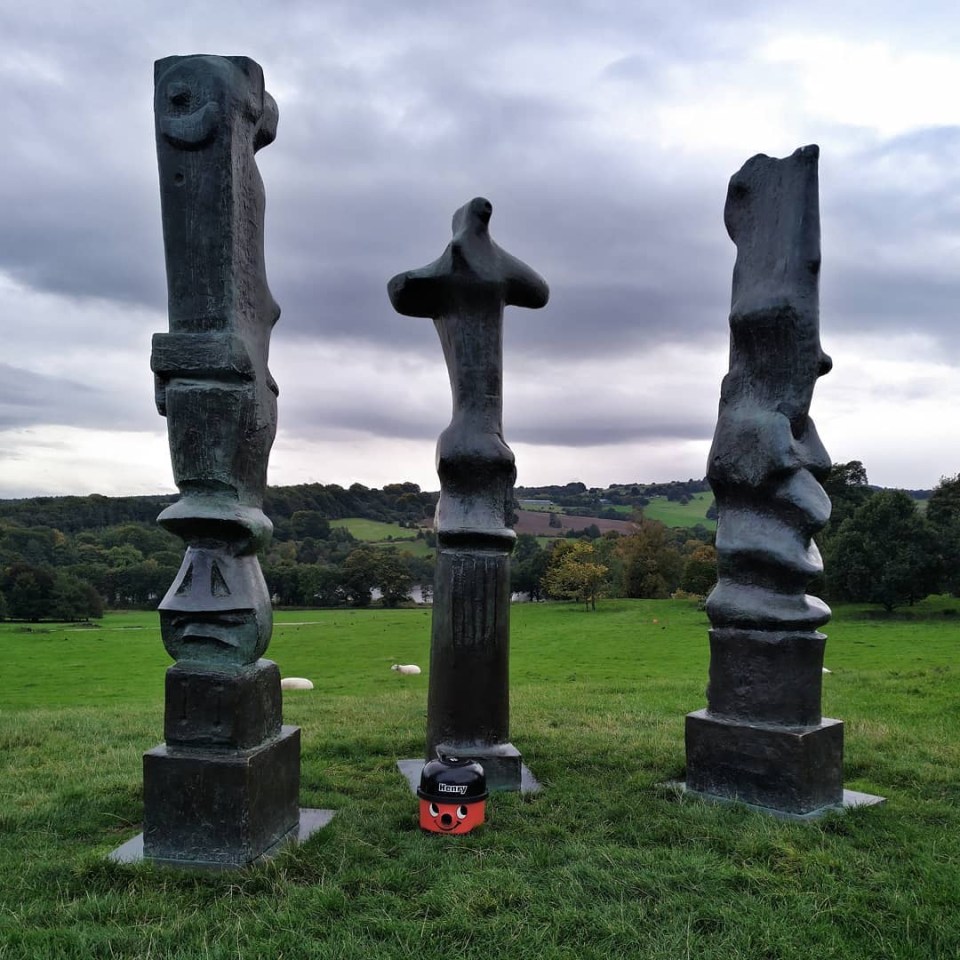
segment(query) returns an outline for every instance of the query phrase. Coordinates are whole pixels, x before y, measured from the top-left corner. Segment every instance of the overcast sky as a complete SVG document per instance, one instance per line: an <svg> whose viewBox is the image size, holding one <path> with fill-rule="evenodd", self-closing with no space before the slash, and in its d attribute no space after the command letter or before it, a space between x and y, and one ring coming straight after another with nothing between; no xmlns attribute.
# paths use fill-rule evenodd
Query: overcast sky
<svg viewBox="0 0 960 960"><path fill-rule="evenodd" d="M277 140L257 155L267 194L266 263L272 291L284 311L271 339L271 369L280 386L279 429L270 464L270 483L414 481L437 490L432 447L449 418L451 393L433 324L393 313L384 286L393 274L434 260L449 241L451 213L474 195L492 200L492 237L547 278L552 298L543 311L508 308L505 318L505 437L516 452L520 484L642 482L703 476L726 361L731 270L736 252L721 221L728 178L754 153L783 156L808 143L819 143L822 229L821 334L835 367L818 385L811 413L834 461L863 460L872 483L925 488L960 471L960 8L956 1L753 0L514 0L468 3L337 0L164 4L139 0L33 0L0 8L0 52L5 140L0 157L0 497L61 493L137 494L174 491L163 420L155 411L149 360L151 334L168 328L153 119L153 60L176 53L242 54L259 61L281 112Z"/></svg>

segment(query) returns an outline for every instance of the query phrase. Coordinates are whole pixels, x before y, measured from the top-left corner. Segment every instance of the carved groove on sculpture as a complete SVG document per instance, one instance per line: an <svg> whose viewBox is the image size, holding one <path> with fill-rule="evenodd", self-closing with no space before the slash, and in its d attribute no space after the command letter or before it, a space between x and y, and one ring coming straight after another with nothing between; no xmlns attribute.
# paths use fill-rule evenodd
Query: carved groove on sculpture
<svg viewBox="0 0 960 960"><path fill-rule="evenodd" d="M781 160L756 155L731 179L725 210L726 227L737 248L730 319L730 369L722 384L718 422L708 462L708 477L716 497L719 514L717 536L718 584L707 600L707 611L714 628L735 627L756 630L815 630L831 617L826 603L805 593L809 580L823 571L821 557L812 537L829 519L830 503L820 483L832 465L808 414L816 379L831 370L831 360L820 347L818 293L820 258L817 146L808 146Z"/></svg>
<svg viewBox="0 0 960 960"><path fill-rule="evenodd" d="M496 636L498 624L497 600L500 587L500 576L504 565L502 556L492 556L488 554L456 553L449 556L450 574L455 582L463 586L454 595L461 595L455 605L453 639L454 646L465 648L483 646L490 636Z"/></svg>

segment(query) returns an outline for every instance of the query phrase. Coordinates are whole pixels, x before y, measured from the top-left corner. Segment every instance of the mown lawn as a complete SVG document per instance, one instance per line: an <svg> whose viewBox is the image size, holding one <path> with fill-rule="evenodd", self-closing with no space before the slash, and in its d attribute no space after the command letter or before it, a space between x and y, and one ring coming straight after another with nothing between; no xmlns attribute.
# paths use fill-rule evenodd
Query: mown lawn
<svg viewBox="0 0 960 960"><path fill-rule="evenodd" d="M495 795L488 803L488 825L463 838L436 837L417 830L415 801L394 769L395 759L419 753L423 736L430 618L425 610L281 612L270 652L285 674L311 677L315 691L287 695L284 714L303 731L302 805L338 809L334 822L306 844L242 874L193 876L107 862L103 855L138 830L142 811L140 755L161 738L163 653L153 614L112 614L92 628L0 624L6 679L0 691L0 957L287 958L697 958L774 960L960 957L960 657L958 604L935 600L893 618L880 618L861 608L841 608L828 630L825 713L846 721L846 786L888 796L888 804L800 825L687 799L657 785L683 776L683 715L702 706L707 664L706 619L692 604L667 601L604 601L594 614L556 603L513 607L512 738L546 789L533 796ZM393 660L420 663L423 675L403 678L388 669Z"/></svg>

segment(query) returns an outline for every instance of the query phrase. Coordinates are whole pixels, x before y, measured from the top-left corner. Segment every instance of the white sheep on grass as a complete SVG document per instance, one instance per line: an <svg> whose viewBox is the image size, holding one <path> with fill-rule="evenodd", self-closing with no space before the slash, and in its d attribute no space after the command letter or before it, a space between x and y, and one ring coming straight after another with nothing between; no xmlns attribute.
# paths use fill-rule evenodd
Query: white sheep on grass
<svg viewBox="0 0 960 960"><path fill-rule="evenodd" d="M286 677L281 680L281 690L312 690L314 687L313 683L308 679L300 677Z"/></svg>
<svg viewBox="0 0 960 960"><path fill-rule="evenodd" d="M421 669L418 665L412 664L393 664L390 669L402 675L418 675L421 673Z"/></svg>

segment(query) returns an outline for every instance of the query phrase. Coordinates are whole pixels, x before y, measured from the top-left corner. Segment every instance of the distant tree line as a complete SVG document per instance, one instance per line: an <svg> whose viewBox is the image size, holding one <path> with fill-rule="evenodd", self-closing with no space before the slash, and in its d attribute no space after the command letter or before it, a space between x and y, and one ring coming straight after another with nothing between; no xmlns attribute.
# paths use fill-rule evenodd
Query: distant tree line
<svg viewBox="0 0 960 960"><path fill-rule="evenodd" d="M570 599L592 607L600 597L619 597L661 599L673 596L704 597L714 584L716 559L712 533L701 526L692 529L668 527L658 521L641 519L631 534L623 535L612 530L600 535L595 526L578 537L565 537L541 546L537 538L526 534L519 535L511 567L511 589L529 595L531 599Z"/></svg>
<svg viewBox="0 0 960 960"><path fill-rule="evenodd" d="M934 490L885 490L870 485L862 462L835 463L823 485L832 502L831 520L815 537L825 561L825 574L810 585L809 591L828 600L878 604L888 611L917 602L936 592L960 596L960 476L942 479ZM534 538L520 536L513 568L514 589L526 591L532 597L576 600L591 608L600 596L661 598L671 596L706 597L716 580L715 540L701 526L691 530L670 528L642 518L635 533L624 537L609 533L601 536L595 526L579 533L573 541L558 541L541 549ZM525 488L523 498L538 496L559 502L556 488ZM684 494L680 484L672 486L673 498ZM637 486L641 494L667 495Z"/></svg>
<svg viewBox="0 0 960 960"><path fill-rule="evenodd" d="M687 503L695 494L711 490L705 478L697 480L692 478L685 481L672 481L664 483L636 484L613 484L605 488L588 488L582 482L534 487L516 487L515 500L549 500L570 514L608 519L623 519L623 514L612 508L619 506L639 508L647 506L653 497L663 497L672 501Z"/></svg>
<svg viewBox="0 0 960 960"><path fill-rule="evenodd" d="M89 496L0 501L0 616L18 619L80 619L100 616L104 608L154 608L175 577L183 555L182 541L155 525L156 513L176 498ZM422 522L433 513L437 496L409 482L377 488L314 484L269 488L265 507L275 526L275 537L260 559L274 601L286 606L368 605L377 591L384 605L400 604L415 585L428 594L432 588L434 558L414 555L401 540L386 548L358 542L337 520L351 516L396 523L416 531L411 535L433 547L436 537ZM945 479L921 502L904 492L871 487L861 462L835 464L824 485L834 505L830 521L816 538L825 559L826 573L810 590L828 599L876 603L890 610L938 591L960 596L960 476ZM519 536L511 567L511 589L535 599L569 599L592 606L600 596L659 598L674 596L705 597L716 579L714 535L699 524L691 529L668 527L639 515L632 534L601 533L596 524L545 543L530 535ZM578 483L554 487L518 488L519 499L549 499L582 516L589 507L638 503L648 496L685 497L709 489L703 480L654 485L615 485L600 491Z"/></svg>
<svg viewBox="0 0 960 960"><path fill-rule="evenodd" d="M360 517L387 522L415 522L432 515L439 494L421 491L416 483L406 482L386 485L381 489L370 489L357 482L346 489L336 484L306 484L267 488L263 509L273 521L275 540L295 539L295 532L288 524L297 512L316 513L327 520ZM177 495L126 497L108 497L94 494L86 496L39 497L0 501L0 522L7 521L20 527L46 527L66 533L94 530L131 523L153 524L160 511L177 499Z"/></svg>
<svg viewBox="0 0 960 960"><path fill-rule="evenodd" d="M100 617L104 608L155 608L175 576L183 555L183 542L156 525L156 515L177 497L46 497L0 501L0 617L29 620L46 619L71 620ZM404 554L402 548L373 550L357 542L348 531L330 522L350 516L395 523L415 529L418 538L433 542L433 533L418 526L433 511L437 497L412 483L397 483L373 490L357 483L346 489L336 485L311 484L269 488L264 507L274 523L274 538L260 559L271 593L283 604L369 603L373 590L380 590L383 604L397 603L414 584L430 589L433 559Z"/></svg>

